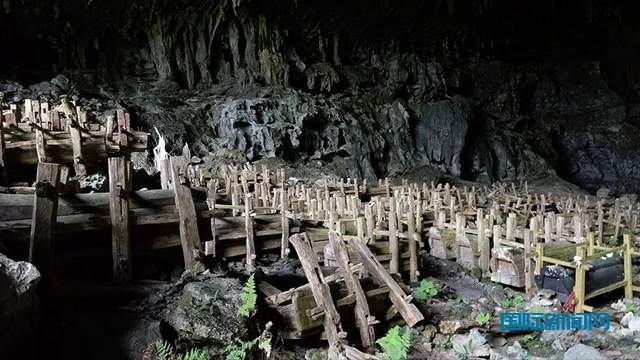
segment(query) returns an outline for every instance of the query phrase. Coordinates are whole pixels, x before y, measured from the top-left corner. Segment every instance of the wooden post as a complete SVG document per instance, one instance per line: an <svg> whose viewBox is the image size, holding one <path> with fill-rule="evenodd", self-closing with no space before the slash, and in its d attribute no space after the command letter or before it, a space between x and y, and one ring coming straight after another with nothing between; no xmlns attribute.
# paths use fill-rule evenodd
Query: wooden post
<svg viewBox="0 0 640 360"><path fill-rule="evenodd" d="M326 282L322 273L316 254L313 250L311 243L305 233L292 235L289 240L294 247L297 253L310 286L317 306L321 308L324 313L324 327L326 336L330 346L334 346L341 341L341 337L342 327L340 321L340 316L333 301L329 287Z"/></svg>
<svg viewBox="0 0 640 360"><path fill-rule="evenodd" d="M69 130L72 146L73 155L74 163L74 168L76 176L86 176L87 172L84 163L82 148L82 136L79 123L77 117L68 119Z"/></svg>
<svg viewBox="0 0 640 360"><path fill-rule="evenodd" d="M625 298L630 299L633 297L633 284L632 261L632 253L631 238L631 234L627 233L623 235L624 251L624 269L625 291Z"/></svg>
<svg viewBox="0 0 640 360"><path fill-rule="evenodd" d="M214 216L211 216L210 221L210 225L212 237L212 240L205 242L205 255L210 255L215 258L217 254L216 253L216 249L217 245L216 240L216 221ZM214 210L216 203L216 193L218 181L217 179L210 179L207 185L208 190L207 193L207 205L209 210Z"/></svg>
<svg viewBox="0 0 640 360"><path fill-rule="evenodd" d="M171 175L169 163L169 159L168 158L166 159L162 159L158 160L158 163L159 169L157 169L160 173L161 190L162 189L170 189L172 188L171 183Z"/></svg>
<svg viewBox="0 0 640 360"><path fill-rule="evenodd" d="M251 270L254 266L256 257L255 246L254 236L255 238L255 232L253 218L252 214L253 210L253 194L248 193L250 194L246 194L245 203L245 214L246 244L246 264Z"/></svg>
<svg viewBox="0 0 640 360"><path fill-rule="evenodd" d="M536 274L540 275L543 264L544 248L544 243L540 242L536 244L536 257L535 270L535 274Z"/></svg>
<svg viewBox="0 0 640 360"><path fill-rule="evenodd" d="M5 150L5 142L4 138L2 110L3 99L0 96L0 185L4 185L8 183L6 175Z"/></svg>
<svg viewBox="0 0 640 360"><path fill-rule="evenodd" d="M579 260L578 266L576 264L575 283L574 287L575 303L575 312L579 313L583 312L585 303L585 268L586 252L584 246L578 246L576 249L576 256Z"/></svg>
<svg viewBox="0 0 640 360"><path fill-rule="evenodd" d="M478 244L479 249L480 253L479 263L483 276L489 275L489 266L490 262L491 250L490 246L489 239L486 233L486 221L484 217L484 210L481 208L477 208L477 216Z"/></svg>
<svg viewBox="0 0 640 360"><path fill-rule="evenodd" d="M397 234L397 219L395 203L395 199L391 197L389 214L388 218L389 240L389 246L391 255L390 268L390 273L394 274L398 274L400 271L400 255L399 244Z"/></svg>
<svg viewBox="0 0 640 360"><path fill-rule="evenodd" d="M187 171L188 161L182 156L170 157L170 165L172 172L172 180L174 188L175 202L178 211L180 235L185 266L187 269L192 267L196 253L200 248L200 240L197 223L197 217L189 183L187 177Z"/></svg>
<svg viewBox="0 0 640 360"><path fill-rule="evenodd" d="M524 255L523 253L524 261L525 285L525 293L530 296L533 292L534 280L534 275L531 267L532 255L531 257L532 247L532 240L533 234L531 230L524 228Z"/></svg>
<svg viewBox="0 0 640 360"><path fill-rule="evenodd" d="M60 165L48 163L39 163L37 170L31 231L30 235L29 254L29 261L35 265L41 272L46 275L50 274L54 267L55 245L55 227L57 215L58 200L57 185L59 179Z"/></svg>
<svg viewBox="0 0 640 360"><path fill-rule="evenodd" d="M329 231L329 240L333 250L335 258L344 278L347 287L350 293L354 294L356 301L354 309L357 327L358 327L363 348L369 348L375 345L375 333L372 326L375 319L370 315L369 308L366 296L361 286L358 278L352 273L349 261L349 257L346 246L341 237L333 231Z"/></svg>
<svg viewBox="0 0 640 360"><path fill-rule="evenodd" d="M412 207L407 214L407 234L409 243L410 263L410 282L414 283L418 281L419 274L418 253L418 241L417 235L415 229L415 219Z"/></svg>
<svg viewBox="0 0 640 360"><path fill-rule="evenodd" d="M121 157L108 159L110 202L110 212L112 235L112 260L114 281L119 283L132 281L132 255L130 233L129 202L129 194L131 190L131 186L129 182L130 164L125 158Z"/></svg>
<svg viewBox="0 0 640 360"><path fill-rule="evenodd" d="M284 186L284 183L282 183L282 187L280 190L280 204L281 226L282 230L281 245L281 258L287 258L289 253L288 245L289 233L289 220L287 216L288 204L288 194Z"/></svg>
<svg viewBox="0 0 640 360"><path fill-rule="evenodd" d="M375 242L375 236L374 234L375 224L373 216L373 204L366 204L364 210L367 230L367 234L366 235L370 242Z"/></svg>

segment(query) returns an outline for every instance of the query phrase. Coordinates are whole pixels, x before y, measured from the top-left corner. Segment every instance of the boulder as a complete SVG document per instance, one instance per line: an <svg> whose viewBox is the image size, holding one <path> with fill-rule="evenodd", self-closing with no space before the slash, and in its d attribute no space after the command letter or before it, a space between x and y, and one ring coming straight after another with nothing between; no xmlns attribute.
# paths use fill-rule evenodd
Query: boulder
<svg viewBox="0 0 640 360"><path fill-rule="evenodd" d="M582 344L576 344L567 350L564 355L563 360L587 360L585 359L594 360L606 360L607 358L603 355L595 348Z"/></svg>
<svg viewBox="0 0 640 360"><path fill-rule="evenodd" d="M220 353L225 346L247 336L248 332L246 319L238 316L237 311L242 303L241 297L242 285L237 279L215 277L211 275L203 275L196 281L187 283L184 287L181 294L173 303L169 304L163 315L161 326L165 330L165 336L177 338L178 343L187 344L191 346L208 346L215 352Z"/></svg>
<svg viewBox="0 0 640 360"><path fill-rule="evenodd" d="M0 253L0 335L0 353L4 355L13 354L19 354L23 355L30 349L24 347L20 340L34 336L38 327L38 319L39 301L37 293L37 288L41 275L34 265L27 262L13 260Z"/></svg>

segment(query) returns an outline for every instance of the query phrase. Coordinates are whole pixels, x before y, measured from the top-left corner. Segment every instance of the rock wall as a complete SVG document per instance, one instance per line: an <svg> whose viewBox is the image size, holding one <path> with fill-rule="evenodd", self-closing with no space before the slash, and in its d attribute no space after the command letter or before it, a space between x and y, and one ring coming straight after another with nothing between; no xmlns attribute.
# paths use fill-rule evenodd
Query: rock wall
<svg viewBox="0 0 640 360"><path fill-rule="evenodd" d="M26 83L50 78L60 72L77 82L77 91L134 109L137 126L159 128L176 151L187 142L197 155L218 157L230 152L250 160L278 157L300 165L313 160L342 176L380 177L424 166L470 180L489 181L527 176L537 177L555 173L592 191L604 185L618 192L639 192L639 107L636 41L628 30L637 27L634 4L610 4L589 0L572 4L496 1L351 1L338 4L305 0L255 1L230 0L60 1L30 4L23 0L8 0L3 3L0 40L9 51L0 60L3 75ZM46 93L52 87L43 86L20 92L20 96Z"/></svg>

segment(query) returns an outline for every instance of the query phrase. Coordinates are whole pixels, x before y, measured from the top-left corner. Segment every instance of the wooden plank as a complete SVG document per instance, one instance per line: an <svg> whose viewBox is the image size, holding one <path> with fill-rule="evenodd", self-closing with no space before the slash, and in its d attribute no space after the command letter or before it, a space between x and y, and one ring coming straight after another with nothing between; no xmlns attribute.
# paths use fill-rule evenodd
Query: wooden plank
<svg viewBox="0 0 640 360"><path fill-rule="evenodd" d="M212 239L205 242L205 255L209 255L215 258L217 245L216 238L216 217L211 215L210 224ZM207 200L207 205L210 210L214 210L216 205L216 197L217 183L217 179L215 180L210 180L208 184Z"/></svg>
<svg viewBox="0 0 640 360"><path fill-rule="evenodd" d="M415 230L415 223L414 208L413 203L410 203L409 211L407 214L407 232L409 244L410 260L410 265L409 278L411 283L414 283L418 281L419 274L418 265L418 235Z"/></svg>
<svg viewBox="0 0 640 360"><path fill-rule="evenodd" d="M364 348L369 348L374 346L375 342L375 331L371 325L376 320L370 315L367 299L358 279L354 275L351 269L348 252L345 243L337 233L329 231L329 240L334 252L337 263L344 277L346 285L351 294L355 296L356 303L354 308L356 321L360 335L361 343Z"/></svg>
<svg viewBox="0 0 640 360"><path fill-rule="evenodd" d="M348 241L352 248L358 252L365 269L373 276L380 285L385 286L390 289L389 297L396 308L409 326L412 327L425 318L413 303L411 304L412 296L406 295L402 289L398 284L385 269L376 257L364 243L356 238L352 238Z"/></svg>
<svg viewBox="0 0 640 360"><path fill-rule="evenodd" d="M315 253L312 248L311 242L305 233L292 235L289 240L294 247L297 253L310 286L317 305L322 307L324 314L324 329L330 346L335 346L339 344L344 336L341 336L342 328L339 315L332 298L329 287L324 278Z"/></svg>
<svg viewBox="0 0 640 360"><path fill-rule="evenodd" d="M632 259L631 235L627 233L623 235L624 253L624 270L625 292L625 298L630 299L633 297L633 282Z"/></svg>
<svg viewBox="0 0 640 360"><path fill-rule="evenodd" d="M388 219L389 237L389 246L391 254L390 269L391 274L398 274L400 266L400 254L398 238L397 233L397 217L396 210L395 201L392 197L390 200L390 207Z"/></svg>
<svg viewBox="0 0 640 360"><path fill-rule="evenodd" d="M82 137L78 120L73 118L69 120L69 132L71 140L72 145L73 159L74 168L76 176L87 176L86 166L84 164L83 152L82 147Z"/></svg>
<svg viewBox="0 0 640 360"><path fill-rule="evenodd" d="M254 238L255 236L254 223L252 215L253 209L253 194L248 193L250 194L246 194L245 201L244 216L245 220L246 240L246 264L250 270L255 266L256 255L255 242Z"/></svg>
<svg viewBox="0 0 640 360"><path fill-rule="evenodd" d="M132 279L132 254L130 234L129 195L131 188L131 184L129 180L130 166L132 165L124 157L108 158L109 183L110 203L110 215L112 234L112 259L114 282L119 283L130 282Z"/></svg>
<svg viewBox="0 0 640 360"><path fill-rule="evenodd" d="M185 265L185 268L191 268L197 251L200 251L200 239L198 231L197 217L193 200L187 177L187 170L188 162L184 157L180 156L170 157L170 165L172 172L172 181L174 186L175 202L180 219L179 224L179 228L182 248Z"/></svg>
<svg viewBox="0 0 640 360"><path fill-rule="evenodd" d="M42 163L38 165L36 180L36 189L33 199L33 209L29 248L29 261L35 265L43 274L49 275L54 268L55 240L54 235L58 201L57 184L60 172L60 164Z"/></svg>
<svg viewBox="0 0 640 360"><path fill-rule="evenodd" d="M6 164L5 160L6 156L5 153L5 139L3 127L3 122L0 116L0 185L5 185L8 183L6 175ZM2 112L2 102L3 104L2 98L0 98L0 115Z"/></svg>
<svg viewBox="0 0 640 360"><path fill-rule="evenodd" d="M282 230L281 243L281 251L280 255L283 259L288 257L289 251L288 244L288 240L290 232L289 225L289 220L287 216L288 206L288 194L284 186L283 182L280 191L280 206L281 226Z"/></svg>

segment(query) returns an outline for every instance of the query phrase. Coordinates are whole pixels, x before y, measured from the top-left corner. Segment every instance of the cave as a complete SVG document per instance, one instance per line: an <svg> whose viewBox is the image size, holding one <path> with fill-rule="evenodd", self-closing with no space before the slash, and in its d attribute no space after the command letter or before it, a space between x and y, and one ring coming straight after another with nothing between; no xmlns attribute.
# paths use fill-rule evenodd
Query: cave
<svg viewBox="0 0 640 360"><path fill-rule="evenodd" d="M354 0L340 2L304 0L2 0L0 8L0 240L0 357L36 359L147 359L151 360L250 359L636 359L640 326L640 287L633 281L640 271L640 26L638 1ZM506 331L502 322L505 313L606 314L611 328Z"/></svg>

